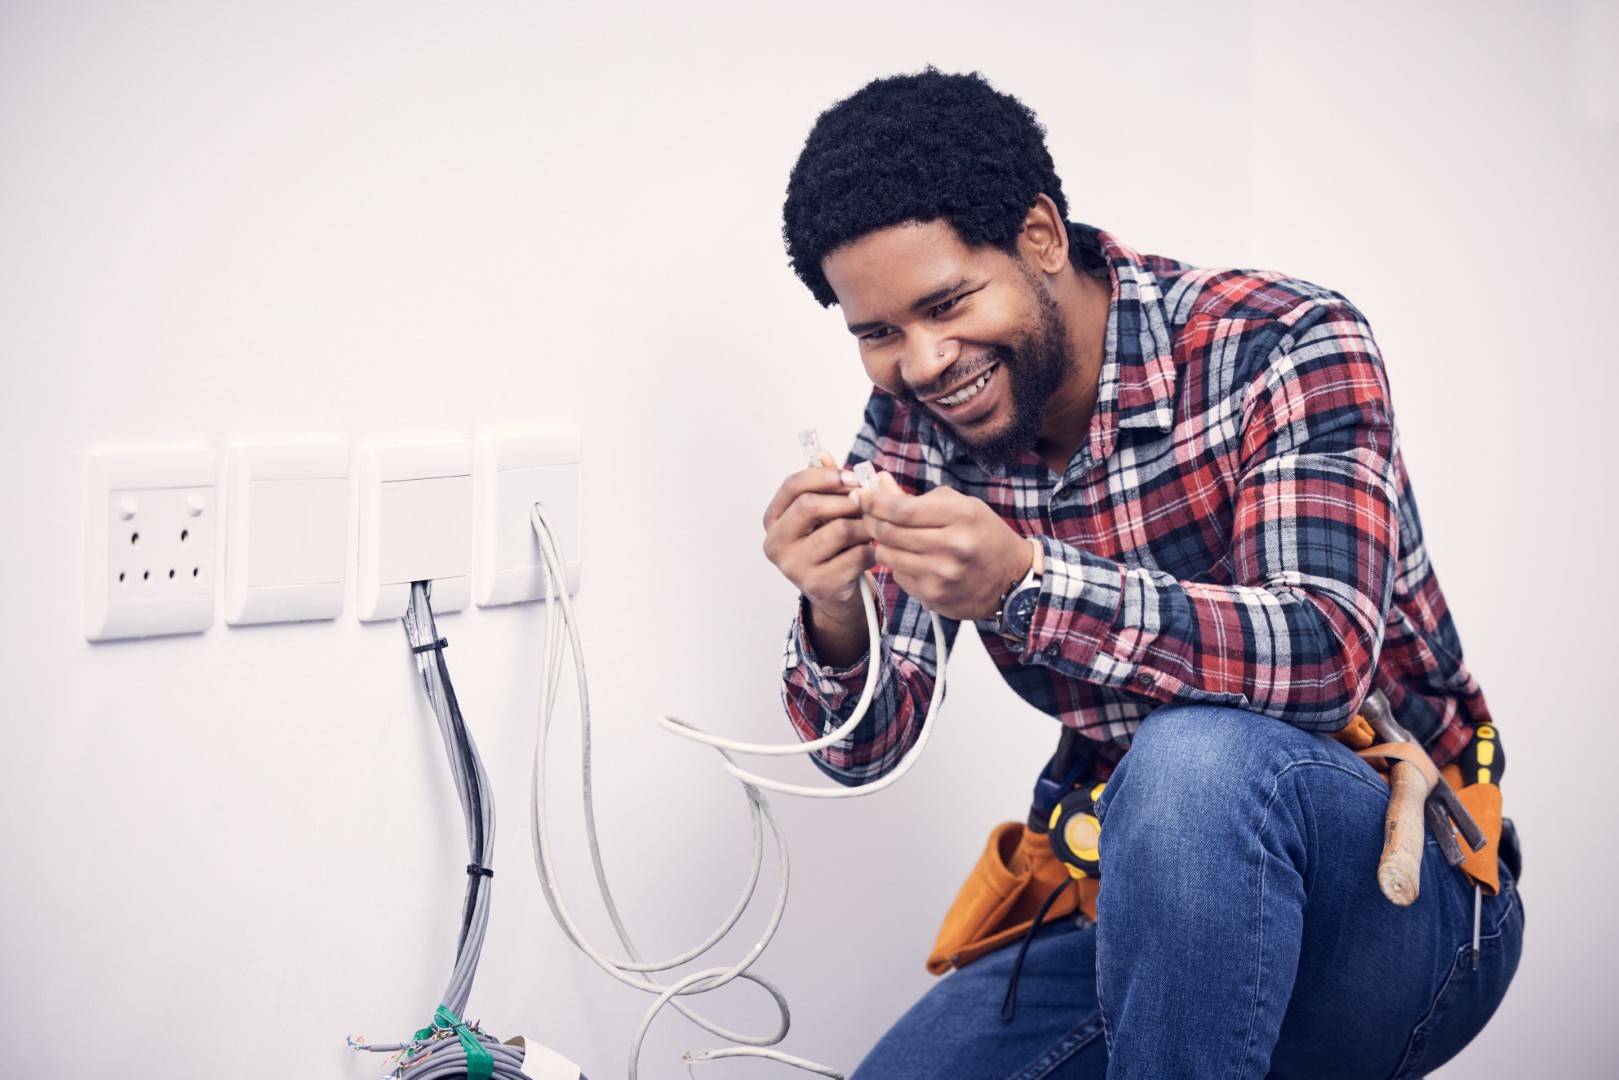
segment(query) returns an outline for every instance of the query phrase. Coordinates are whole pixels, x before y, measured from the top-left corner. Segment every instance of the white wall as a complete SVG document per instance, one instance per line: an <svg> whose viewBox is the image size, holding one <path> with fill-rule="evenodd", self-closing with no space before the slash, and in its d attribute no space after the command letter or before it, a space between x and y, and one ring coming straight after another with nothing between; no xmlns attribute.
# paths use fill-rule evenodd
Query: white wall
<svg viewBox="0 0 1619 1080"><path fill-rule="evenodd" d="M837 314L820 311L785 267L778 233L784 179L815 113L869 78L922 65L981 70L1039 110L1076 213L1138 246L1199 262L1276 266L1347 291L1380 330L1431 547L1472 663L1508 736L1510 808L1527 836L1528 953L1502 1013L1449 1076L1594 1076L1606 1068L1608 1004L1618 990L1613 871L1583 848L1613 822L1608 767L1619 748L1605 684L1615 608L1612 301L1619 153L1612 6L1538 3L1359 4L1303 11L1286 3L1025 6L1010 14L963 2L712 5L389 2L175 2L0 5L0 564L5 567L0 782L0 1014L8 1019L7 1074L76 1077L97 1048L121 1048L119 1076L375 1075L342 1035L395 1039L425 1021L447 975L463 882L460 812L397 625L338 621L90 647L79 625L82 453L88 446L326 436L354 442L566 420L586 439L583 618L595 700L602 836L627 919L652 954L683 949L723 915L746 864L744 802L710 755L676 744L650 721L662 709L750 738L784 737L774 672L792 593L759 553L759 516L808 424L842 448L857 424L865 384ZM780 804L796 858L787 925L760 966L794 1001L790 1051L848 1066L930 981L920 967L943 909L993 821L1019 816L1053 728L1011 698L976 645L963 649L931 758L889 794L841 805ZM471 1011L499 1033L528 1032L573 1054L594 1077L619 1076L643 1001L571 952L543 907L527 858L525 789L542 612L530 605L445 617L456 683L492 771L502 815L493 924ZM557 769L558 824L574 905L600 935L578 832L577 779ZM678 1052L714 1041L672 1015L658 1022L644 1057L649 1077L682 1076ZM709 1010L738 1025L769 1026L761 995L738 988ZM973 751L985 727L999 731L1007 752L989 761ZM761 1075L754 1066L719 1063L713 1076Z"/></svg>

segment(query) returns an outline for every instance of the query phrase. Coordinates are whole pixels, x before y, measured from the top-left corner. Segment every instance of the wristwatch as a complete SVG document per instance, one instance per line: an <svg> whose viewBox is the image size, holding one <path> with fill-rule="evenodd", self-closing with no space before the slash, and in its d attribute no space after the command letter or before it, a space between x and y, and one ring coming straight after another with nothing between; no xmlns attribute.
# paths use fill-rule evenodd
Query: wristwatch
<svg viewBox="0 0 1619 1080"><path fill-rule="evenodd" d="M1021 647L1027 641L1039 595L1044 556L1044 549L1036 537L1028 537L1034 553L1030 569L1020 581L1014 582L1000 598L995 618L998 633L1011 644Z"/></svg>

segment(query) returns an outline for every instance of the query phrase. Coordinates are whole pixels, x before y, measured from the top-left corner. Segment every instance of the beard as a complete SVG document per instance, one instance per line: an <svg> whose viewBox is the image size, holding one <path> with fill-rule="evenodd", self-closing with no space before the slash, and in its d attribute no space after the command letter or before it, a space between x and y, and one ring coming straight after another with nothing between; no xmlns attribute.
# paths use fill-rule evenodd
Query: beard
<svg viewBox="0 0 1619 1080"><path fill-rule="evenodd" d="M977 463L988 470L1011 466L1023 452L1034 449L1043 424L1048 400L1076 367L1060 308L1046 290L1031 280L1031 290L1041 308L1036 326L1013 342L990 347L984 369L996 363L1008 386L1012 409L1011 418L1000 430L973 437L941 420ZM913 407L939 419L907 385L900 396Z"/></svg>

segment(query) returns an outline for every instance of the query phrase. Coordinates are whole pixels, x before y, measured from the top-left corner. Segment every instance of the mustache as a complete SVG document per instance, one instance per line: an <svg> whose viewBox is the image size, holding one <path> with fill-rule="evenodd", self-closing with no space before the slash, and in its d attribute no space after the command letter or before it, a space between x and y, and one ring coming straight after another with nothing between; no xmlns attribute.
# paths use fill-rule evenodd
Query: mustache
<svg viewBox="0 0 1619 1080"><path fill-rule="evenodd" d="M920 404L922 400L940 395L952 388L973 380L992 367L1005 364L1011 357L1012 350L1004 346L993 346L979 357L959 360L932 382L923 386L905 385L905 397L914 404Z"/></svg>

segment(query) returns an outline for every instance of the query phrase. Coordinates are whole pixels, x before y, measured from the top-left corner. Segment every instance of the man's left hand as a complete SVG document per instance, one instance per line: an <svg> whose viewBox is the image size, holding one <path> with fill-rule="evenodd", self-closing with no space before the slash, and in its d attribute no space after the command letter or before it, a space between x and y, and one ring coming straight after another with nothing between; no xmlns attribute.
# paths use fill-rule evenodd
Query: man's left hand
<svg viewBox="0 0 1619 1080"><path fill-rule="evenodd" d="M959 621L988 618L996 614L1000 597L1029 571L1032 547L983 501L946 487L937 487L920 496L906 494L889 473L879 475L879 491L852 491L871 537L878 543L877 560L888 567L900 586L930 611Z"/></svg>

